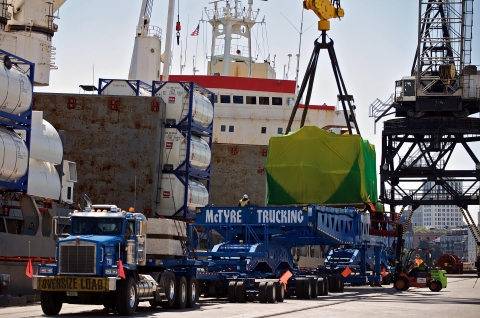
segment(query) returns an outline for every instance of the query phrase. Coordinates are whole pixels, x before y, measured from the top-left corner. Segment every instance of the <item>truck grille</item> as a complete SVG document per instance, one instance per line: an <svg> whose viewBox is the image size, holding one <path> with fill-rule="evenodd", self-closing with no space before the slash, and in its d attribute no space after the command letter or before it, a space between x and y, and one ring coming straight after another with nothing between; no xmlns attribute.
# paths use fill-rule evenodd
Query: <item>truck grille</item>
<svg viewBox="0 0 480 318"><path fill-rule="evenodd" d="M90 243L76 244L76 242L60 244L59 263L59 274L96 274L95 265L96 253L95 244Z"/></svg>

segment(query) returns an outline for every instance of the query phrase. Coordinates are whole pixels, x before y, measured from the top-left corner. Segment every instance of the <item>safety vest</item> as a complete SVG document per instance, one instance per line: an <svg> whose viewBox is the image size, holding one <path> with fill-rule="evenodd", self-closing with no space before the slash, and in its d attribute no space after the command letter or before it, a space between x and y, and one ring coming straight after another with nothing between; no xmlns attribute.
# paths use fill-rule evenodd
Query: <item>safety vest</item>
<svg viewBox="0 0 480 318"><path fill-rule="evenodd" d="M244 205L249 204L249 200L248 199L246 200L241 199L240 201L239 199L239 203L241 207L246 206Z"/></svg>

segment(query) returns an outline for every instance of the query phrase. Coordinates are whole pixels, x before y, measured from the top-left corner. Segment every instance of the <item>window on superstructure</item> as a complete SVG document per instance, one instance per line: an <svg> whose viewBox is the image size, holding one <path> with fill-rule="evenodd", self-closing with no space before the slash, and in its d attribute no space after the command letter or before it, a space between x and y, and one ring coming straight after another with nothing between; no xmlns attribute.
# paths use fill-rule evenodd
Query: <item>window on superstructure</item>
<svg viewBox="0 0 480 318"><path fill-rule="evenodd" d="M220 95L220 103L229 103L227 104L231 103L231 96L229 95Z"/></svg>
<svg viewBox="0 0 480 318"><path fill-rule="evenodd" d="M269 97L259 97L259 104L262 105L269 105Z"/></svg>
<svg viewBox="0 0 480 318"><path fill-rule="evenodd" d="M235 96L234 94L233 99L233 103L236 104L243 104L243 100L244 100L243 96Z"/></svg>
<svg viewBox="0 0 480 318"><path fill-rule="evenodd" d="M266 134L266 127L261 127L261 132L262 134Z"/></svg>
<svg viewBox="0 0 480 318"><path fill-rule="evenodd" d="M229 126L229 132L234 132L234 126Z"/></svg>
<svg viewBox="0 0 480 318"><path fill-rule="evenodd" d="M283 135L283 128L282 127L278 127L277 133L281 135L282 133Z"/></svg>
<svg viewBox="0 0 480 318"><path fill-rule="evenodd" d="M279 106L283 105L282 100L282 98L280 97L272 97L272 105L281 105Z"/></svg>
<svg viewBox="0 0 480 318"><path fill-rule="evenodd" d="M287 106L292 107L295 105L295 99L291 97L287 97L286 100L286 102Z"/></svg>
<svg viewBox="0 0 480 318"><path fill-rule="evenodd" d="M226 130L226 125L221 125L221 132L225 132Z"/></svg>
<svg viewBox="0 0 480 318"><path fill-rule="evenodd" d="M218 103L218 96L217 93L214 97L214 103Z"/></svg>
<svg viewBox="0 0 480 318"><path fill-rule="evenodd" d="M246 104L251 104L256 105L257 101L256 103L256 96L246 96Z"/></svg>

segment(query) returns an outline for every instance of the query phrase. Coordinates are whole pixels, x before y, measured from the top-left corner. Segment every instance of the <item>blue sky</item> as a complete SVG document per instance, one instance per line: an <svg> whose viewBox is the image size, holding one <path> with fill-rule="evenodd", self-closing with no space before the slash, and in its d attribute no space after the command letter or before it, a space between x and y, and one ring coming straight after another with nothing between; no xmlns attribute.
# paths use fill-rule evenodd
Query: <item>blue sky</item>
<svg viewBox="0 0 480 318"><path fill-rule="evenodd" d="M360 131L363 137L377 145L377 156L381 150L381 124L377 125L377 134L373 133L373 119L368 117L370 104L377 98L385 101L394 90L394 81L410 74L417 41L418 15L418 0L369 0L363 1L343 0L342 5L346 16L340 20L331 20L331 29L327 34L335 41L335 49L348 93L354 95ZM50 87L36 87L35 91L67 93L78 93L80 84L98 84L98 78L127 78L140 7L142 0L69 0L60 8L59 17L55 22L59 25L59 30L53 38L53 45L56 49L56 63L58 70L51 72ZM254 0L254 8L261 9L257 22L265 18L266 24L261 26L255 36L265 39L253 52L261 59L276 56L277 78L282 79L288 60L288 54L292 54L288 79L295 79L296 56L300 37L299 33L302 11L302 0L274 0L264 1ZM199 23L205 6L211 7L210 0L180 0L181 41L184 49L187 44L186 67L183 74L192 74L194 54L200 75L204 73L204 39L210 43L211 29L206 30L202 23L199 37L188 36ZM327 53L321 52L317 69L312 103L336 105L337 90ZM299 79L302 79L313 48L313 42L320 34L317 28L318 17L311 11L305 10L304 15L304 30L302 41ZM474 2L474 17L472 63L480 66L480 0ZM166 33L168 0L155 0L153 8L151 25L159 26ZM174 45L172 73L178 74L180 69L180 46ZM460 164L463 160L461 155L452 159ZM470 207L475 218L479 207ZM247 6L248 0L243 0L243 4ZM162 41L162 51L166 48ZM475 152L480 153L479 146Z"/></svg>

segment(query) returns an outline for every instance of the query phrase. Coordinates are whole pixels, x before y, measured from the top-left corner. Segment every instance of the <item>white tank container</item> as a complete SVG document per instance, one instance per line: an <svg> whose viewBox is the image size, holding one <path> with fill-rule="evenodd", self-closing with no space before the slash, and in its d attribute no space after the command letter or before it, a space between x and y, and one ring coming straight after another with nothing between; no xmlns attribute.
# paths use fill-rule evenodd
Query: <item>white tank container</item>
<svg viewBox="0 0 480 318"><path fill-rule="evenodd" d="M54 127L50 123L43 119L43 112L39 111L32 111L32 118L31 139L30 148L30 157L57 164L61 164L63 156L63 147L62 142L58 133Z"/></svg>
<svg viewBox="0 0 480 318"><path fill-rule="evenodd" d="M22 113L30 109L32 100L33 89L29 78L23 73L19 71L14 67L9 70L4 66L3 59L0 62L0 109L1 111L15 115Z"/></svg>
<svg viewBox="0 0 480 318"><path fill-rule="evenodd" d="M61 188L60 179L57 171L55 168L53 163L43 161L38 159L30 158L29 164L28 181L28 185L27 194L38 197L54 199L56 200L60 199Z"/></svg>
<svg viewBox="0 0 480 318"><path fill-rule="evenodd" d="M28 161L28 150L24 142L18 134L13 131L0 127L0 180L4 181L13 182L17 181L25 175L26 173Z"/></svg>
<svg viewBox="0 0 480 318"><path fill-rule="evenodd" d="M174 119L176 124L177 124L188 115L189 109L189 93L178 83L166 83L159 91L156 96L160 96L166 104L166 119ZM192 118L194 122L204 127L208 127L212 123L214 114L213 110L213 106L209 99L204 96L194 92L192 107Z"/></svg>
<svg viewBox="0 0 480 318"><path fill-rule="evenodd" d="M157 207L157 214L164 216L173 216L177 210L178 210L184 205L184 186L176 176L172 174L163 174L161 180L160 201ZM186 207L188 211L193 212L198 207L208 204L209 195L205 185L194 179L189 179L188 184L187 205Z"/></svg>
<svg viewBox="0 0 480 318"><path fill-rule="evenodd" d="M165 151L163 151L163 163L172 165L175 170L181 163L185 162L187 153L187 137L182 134L181 132L174 128L165 128ZM196 169L205 171L211 163L211 150L207 142L201 138L196 136L191 136L190 151L189 161L191 166Z"/></svg>
<svg viewBox="0 0 480 318"><path fill-rule="evenodd" d="M124 96L137 96L136 92L127 82L127 80L114 80L102 91L101 95ZM140 87L138 96L150 96L152 95L151 91L149 91L142 87Z"/></svg>

